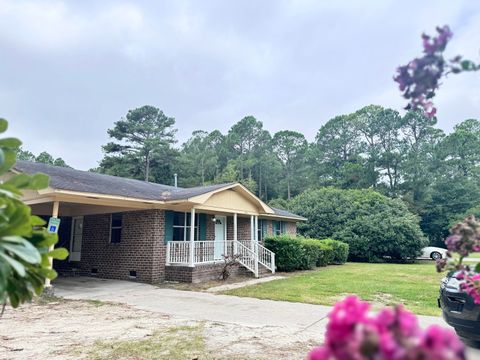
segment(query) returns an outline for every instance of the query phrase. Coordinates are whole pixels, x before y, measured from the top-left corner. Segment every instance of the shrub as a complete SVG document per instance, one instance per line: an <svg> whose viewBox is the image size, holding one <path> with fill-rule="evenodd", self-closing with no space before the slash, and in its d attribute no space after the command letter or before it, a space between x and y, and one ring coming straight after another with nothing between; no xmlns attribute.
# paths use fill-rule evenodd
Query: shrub
<svg viewBox="0 0 480 360"><path fill-rule="evenodd" d="M332 239L327 238L329 239L325 239L321 240L321 243L331 247L332 248L333 258L329 263L336 264L343 264L347 261L349 253L349 245L346 243Z"/></svg>
<svg viewBox="0 0 480 360"><path fill-rule="evenodd" d="M299 224L298 228L301 234L308 237L321 239L326 238L333 238L349 244L349 258L353 260L366 261L388 257L393 260L404 260L417 257L423 247L427 246L427 242L420 228L418 217L411 213L401 200L389 198L370 189L354 190L346 190L331 188L323 188L315 190L308 190L293 199L290 205L290 210L307 218L307 222ZM342 260L339 256L336 260Z"/></svg>
<svg viewBox="0 0 480 360"><path fill-rule="evenodd" d="M342 243L331 239L324 241L316 239L309 239L297 236L290 236L284 235L280 236L266 237L265 242L265 246L276 254L276 266L279 271L310 270L318 266L324 266L335 263L341 264L345 262L344 259L348 254L348 245ZM347 254L338 250L347 248ZM336 251L342 254L335 258Z"/></svg>
<svg viewBox="0 0 480 360"><path fill-rule="evenodd" d="M275 254L276 266L279 271L292 271L303 268L308 261L305 260L305 250L300 243L295 237L285 236L279 236L275 237L265 237L265 247L274 252Z"/></svg>

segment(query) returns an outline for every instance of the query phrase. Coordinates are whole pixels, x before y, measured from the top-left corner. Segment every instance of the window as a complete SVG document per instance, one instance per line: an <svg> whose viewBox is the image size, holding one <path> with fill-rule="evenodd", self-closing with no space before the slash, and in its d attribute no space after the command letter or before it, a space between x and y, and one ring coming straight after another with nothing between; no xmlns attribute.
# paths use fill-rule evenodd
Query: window
<svg viewBox="0 0 480 360"><path fill-rule="evenodd" d="M189 241L190 239L191 217L191 213L175 212L173 218L173 241ZM199 239L199 214L195 214L194 237L195 241Z"/></svg>
<svg viewBox="0 0 480 360"><path fill-rule="evenodd" d="M113 213L115 214L111 214L111 224L110 239L110 243L117 244L121 242L122 219L122 214L120 213Z"/></svg>
<svg viewBox="0 0 480 360"><path fill-rule="evenodd" d="M285 226L285 222L281 221L274 221L272 222L273 228L273 234L276 235L276 236L285 234L286 231Z"/></svg>

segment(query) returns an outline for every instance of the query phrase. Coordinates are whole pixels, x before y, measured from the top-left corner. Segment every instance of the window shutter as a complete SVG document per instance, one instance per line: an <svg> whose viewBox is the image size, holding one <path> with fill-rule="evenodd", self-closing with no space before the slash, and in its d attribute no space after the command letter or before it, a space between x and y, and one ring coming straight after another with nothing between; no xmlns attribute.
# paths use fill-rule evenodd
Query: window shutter
<svg viewBox="0 0 480 360"><path fill-rule="evenodd" d="M204 241L206 240L206 236L207 220L207 215L205 214L200 213L199 216L199 240Z"/></svg>
<svg viewBox="0 0 480 360"><path fill-rule="evenodd" d="M280 230L282 234L285 234L286 232L286 223L283 221L281 221L280 224Z"/></svg>
<svg viewBox="0 0 480 360"><path fill-rule="evenodd" d="M166 210L164 213L165 218L164 231L165 239L165 243L166 243L173 240L173 228L174 212L172 211Z"/></svg>

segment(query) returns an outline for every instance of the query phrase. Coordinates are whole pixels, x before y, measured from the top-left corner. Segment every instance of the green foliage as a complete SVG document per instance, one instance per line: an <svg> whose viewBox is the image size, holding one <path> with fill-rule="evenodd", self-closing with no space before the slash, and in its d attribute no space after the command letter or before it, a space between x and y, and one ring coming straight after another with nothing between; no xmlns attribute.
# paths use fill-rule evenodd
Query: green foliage
<svg viewBox="0 0 480 360"><path fill-rule="evenodd" d="M290 205L293 211L309 219L307 223L299 223L299 231L305 236L315 238L326 238L331 237L349 244L350 258L354 260L371 261L378 258L389 257L396 260L403 260L409 258L415 258L419 253L422 247L426 246L426 241L419 226L417 217L409 212L405 204L399 200L389 198L372 190L344 190L333 188L323 188L316 190L307 191L293 199Z"/></svg>
<svg viewBox="0 0 480 360"><path fill-rule="evenodd" d="M64 167L71 167L61 158L57 158L55 159L52 155L45 151L41 152L37 157L31 152L27 150L24 150L20 147L16 149L16 151L18 160L23 160L41 163L57 166Z"/></svg>
<svg viewBox="0 0 480 360"><path fill-rule="evenodd" d="M331 247L332 251L333 257L328 263L339 264L343 264L347 261L349 253L349 246L347 243L339 241L332 239L325 239L321 240L321 242L326 245Z"/></svg>
<svg viewBox="0 0 480 360"><path fill-rule="evenodd" d="M130 177L142 178L147 181L151 180L150 176L151 168L157 168L163 176L168 167L170 161L177 153L171 150L171 145L175 143L175 137L176 129L174 129L175 119L167 116L159 109L148 105L129 110L125 118L115 122L114 127L108 130L108 135L117 141L107 143L103 148L106 155L99 165L103 172L114 175ZM153 174L152 179L164 183L171 183L164 177ZM170 180L173 178L173 173L169 170Z"/></svg>
<svg viewBox="0 0 480 360"><path fill-rule="evenodd" d="M275 259L277 270L289 272L292 271L305 268L305 264L307 263L305 249L301 246L300 241L294 237L287 236L269 237L271 236L265 238L265 247L274 252L275 254Z"/></svg>
<svg viewBox="0 0 480 360"><path fill-rule="evenodd" d="M277 269L281 271L308 270L315 268L317 266L326 266L332 264L341 264L346 261L336 261L336 257L342 257L335 252L343 251L346 246L348 257L348 245L342 243L331 239L324 240L313 239L296 236L283 235L281 236L269 236L265 238L265 246L272 251L275 252Z"/></svg>
<svg viewBox="0 0 480 360"><path fill-rule="evenodd" d="M65 249L60 248L49 251L57 241L57 234L49 234L43 226L45 222L38 217L32 216L30 208L20 200L21 190L35 190L42 189L48 186L48 176L41 174L31 176L24 174L12 175L0 185L0 303L5 303L8 299L13 307L17 307L21 303L31 300L34 294L39 295L43 290L45 279L52 279L56 277L56 272L50 268L49 257L57 259L65 259L68 253ZM18 139L0 139L0 176L5 176L15 163L18 149L21 143ZM0 125L1 133L7 129L7 121L0 118Z"/></svg>

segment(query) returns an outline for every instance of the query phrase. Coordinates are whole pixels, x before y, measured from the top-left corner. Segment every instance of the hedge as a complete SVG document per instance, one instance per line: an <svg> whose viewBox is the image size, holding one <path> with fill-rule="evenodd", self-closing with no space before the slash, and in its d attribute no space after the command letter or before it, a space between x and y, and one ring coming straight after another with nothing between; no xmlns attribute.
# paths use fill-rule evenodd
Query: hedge
<svg viewBox="0 0 480 360"><path fill-rule="evenodd" d="M325 239L321 240L322 243L326 245L331 246L333 251L333 256L332 263L335 264L343 264L347 261L349 253L349 245L346 243L332 239L328 238L329 239Z"/></svg>
<svg viewBox="0 0 480 360"><path fill-rule="evenodd" d="M315 268L317 266L324 266L332 264L343 264L348 256L348 245L332 239L321 240L284 235L282 236L269 236L265 238L265 246L275 253L276 261L276 266L279 271L307 270Z"/></svg>

